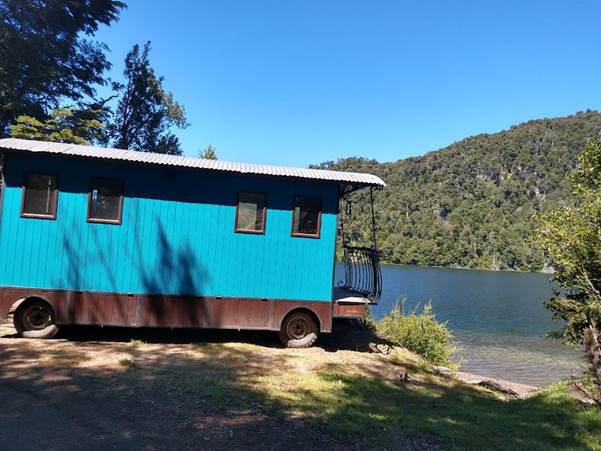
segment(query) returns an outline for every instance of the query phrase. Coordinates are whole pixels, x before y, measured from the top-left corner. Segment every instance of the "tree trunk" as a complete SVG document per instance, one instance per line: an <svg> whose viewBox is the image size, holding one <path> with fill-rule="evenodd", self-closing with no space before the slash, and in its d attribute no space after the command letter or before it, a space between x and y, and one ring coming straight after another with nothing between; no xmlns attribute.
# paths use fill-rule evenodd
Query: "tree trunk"
<svg viewBox="0 0 601 451"><path fill-rule="evenodd" d="M584 332L584 342L586 355L591 367L591 371L596 380L599 390L601 390L601 345L599 341L599 334L595 327L589 325Z"/></svg>

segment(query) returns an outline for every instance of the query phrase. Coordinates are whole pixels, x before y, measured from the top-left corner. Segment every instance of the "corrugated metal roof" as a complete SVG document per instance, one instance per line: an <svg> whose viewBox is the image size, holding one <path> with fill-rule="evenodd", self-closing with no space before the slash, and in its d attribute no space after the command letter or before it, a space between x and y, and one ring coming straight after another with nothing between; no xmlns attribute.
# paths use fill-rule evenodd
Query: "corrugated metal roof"
<svg viewBox="0 0 601 451"><path fill-rule="evenodd" d="M370 174L301 168L295 168L245 163L241 163L218 160L207 160L193 157L177 156L100 147L11 138L0 139L0 148L23 151L55 154L113 160L181 167L259 175L275 176L322 180L336 182L372 186L385 186L384 182L378 177Z"/></svg>

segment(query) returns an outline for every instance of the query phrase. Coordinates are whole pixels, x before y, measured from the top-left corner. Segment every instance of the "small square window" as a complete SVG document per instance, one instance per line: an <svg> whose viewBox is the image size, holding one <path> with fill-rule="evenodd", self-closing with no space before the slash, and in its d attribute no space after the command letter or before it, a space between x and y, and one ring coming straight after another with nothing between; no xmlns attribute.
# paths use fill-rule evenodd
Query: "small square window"
<svg viewBox="0 0 601 451"><path fill-rule="evenodd" d="M266 196L262 193L247 193L239 193L236 210L235 227L236 232L261 234L265 233L266 211Z"/></svg>
<svg viewBox="0 0 601 451"><path fill-rule="evenodd" d="M28 218L51 219L56 219L57 202L58 198L57 179L55 175L35 173L26 175L23 190L21 216Z"/></svg>
<svg viewBox="0 0 601 451"><path fill-rule="evenodd" d="M292 236L318 238L320 237L321 215L321 200L319 197L309 196L295 196L294 203L292 231Z"/></svg>
<svg viewBox="0 0 601 451"><path fill-rule="evenodd" d="M115 224L121 224L123 207L123 184L120 180L110 179L93 179L91 183L90 190L88 197L88 211L87 216L88 222Z"/></svg>

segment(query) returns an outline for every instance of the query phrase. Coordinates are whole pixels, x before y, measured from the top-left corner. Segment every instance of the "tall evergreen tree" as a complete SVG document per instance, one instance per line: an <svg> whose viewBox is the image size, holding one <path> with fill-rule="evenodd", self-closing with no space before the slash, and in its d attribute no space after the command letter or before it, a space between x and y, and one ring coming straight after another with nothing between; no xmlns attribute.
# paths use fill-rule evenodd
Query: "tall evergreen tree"
<svg viewBox="0 0 601 451"><path fill-rule="evenodd" d="M87 0L75 1L53 0L1 0L0 5L0 136L7 135L10 126L19 115L28 115L39 120L47 119L50 112L67 99L81 106L96 95L95 86L108 83L103 74L111 66L105 55L106 46L86 38L92 36L100 24L107 25L116 20L121 9L125 6L123 2L114 0Z"/></svg>
<svg viewBox="0 0 601 451"><path fill-rule="evenodd" d="M164 78L155 74L154 69L150 66L149 55L151 49L150 42L146 42L142 50L136 43L125 59L125 67L124 71L125 83L120 89L121 95L114 118L110 126L115 147L142 151L180 155L181 151L178 138L171 132L172 127L184 128L188 126L184 109L179 103L175 101L172 93L165 91L163 84Z"/></svg>

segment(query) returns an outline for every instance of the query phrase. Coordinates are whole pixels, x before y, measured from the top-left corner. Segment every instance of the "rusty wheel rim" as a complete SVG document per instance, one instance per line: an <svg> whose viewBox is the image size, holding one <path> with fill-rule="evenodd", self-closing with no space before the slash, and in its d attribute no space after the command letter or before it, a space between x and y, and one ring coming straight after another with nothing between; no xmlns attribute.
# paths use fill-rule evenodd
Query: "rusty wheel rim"
<svg viewBox="0 0 601 451"><path fill-rule="evenodd" d="M287 330L287 334L290 339L301 339L306 337L310 332L311 328L309 322L305 318L299 317L295 317L288 323Z"/></svg>
<svg viewBox="0 0 601 451"><path fill-rule="evenodd" d="M23 323L26 330L41 330L51 325L53 321L52 320L52 314L49 309L43 306L36 305L28 308L24 313L23 318Z"/></svg>

